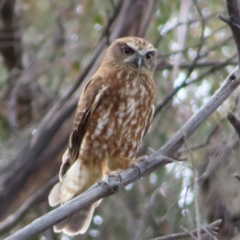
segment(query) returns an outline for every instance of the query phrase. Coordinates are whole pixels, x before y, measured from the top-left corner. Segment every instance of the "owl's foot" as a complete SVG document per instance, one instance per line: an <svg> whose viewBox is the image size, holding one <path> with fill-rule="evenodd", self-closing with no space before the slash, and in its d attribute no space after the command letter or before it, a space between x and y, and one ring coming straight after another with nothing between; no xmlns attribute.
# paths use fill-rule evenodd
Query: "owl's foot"
<svg viewBox="0 0 240 240"><path fill-rule="evenodd" d="M116 192L118 189L119 185L122 181L121 172L117 171L113 171L108 174L105 174L102 180L97 183L101 185L102 186L106 185L114 192ZM111 181L111 183L109 182L109 178L116 178L114 179L118 178L119 180L119 181L117 184L116 181Z"/></svg>
<svg viewBox="0 0 240 240"><path fill-rule="evenodd" d="M131 162L129 166L130 168L134 168L137 169L138 173L141 174L141 173L138 162L134 161L132 162Z"/></svg>
<svg viewBox="0 0 240 240"><path fill-rule="evenodd" d="M142 156L141 156L136 159L130 163L129 167L136 168L137 169L139 174L141 174L140 168L139 167L139 163L143 162L147 162L148 160L148 156L146 155Z"/></svg>
<svg viewBox="0 0 240 240"><path fill-rule="evenodd" d="M147 162L148 160L148 156L146 155L145 155L138 157L135 161L139 162L137 163L143 162Z"/></svg>

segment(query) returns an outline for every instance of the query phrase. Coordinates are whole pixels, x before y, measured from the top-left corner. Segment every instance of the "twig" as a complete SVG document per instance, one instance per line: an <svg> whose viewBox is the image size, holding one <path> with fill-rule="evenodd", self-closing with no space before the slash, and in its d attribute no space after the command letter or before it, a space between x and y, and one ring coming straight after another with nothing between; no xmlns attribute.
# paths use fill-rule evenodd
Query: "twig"
<svg viewBox="0 0 240 240"><path fill-rule="evenodd" d="M202 61L198 61L195 65L194 67L197 68L213 67L214 66L221 65L225 64L226 60L206 60ZM171 69L173 68L173 64L167 62L161 61L160 60L156 67L157 72L158 71L167 69ZM192 62L188 61L182 61L179 66L179 68L183 69L187 69L191 67L192 66ZM231 56L231 61L228 62L228 65L232 65L235 66L238 64L237 59L232 59L232 57Z"/></svg>
<svg viewBox="0 0 240 240"><path fill-rule="evenodd" d="M240 174L236 173L234 173L233 175L239 182L240 180Z"/></svg>
<svg viewBox="0 0 240 240"><path fill-rule="evenodd" d="M234 128L239 137L240 137L240 122L236 117L234 114L229 112L227 116L228 121L229 121Z"/></svg>
<svg viewBox="0 0 240 240"><path fill-rule="evenodd" d="M164 29L160 32L160 36L157 39L154 44L154 46L158 47L159 44L163 38L164 37L170 33L178 27L178 26L183 25L189 25L194 24L200 21L206 21L216 17L216 16L220 14L218 13L213 13L207 16L203 18L205 19L200 19L198 18L189 20L185 22L180 22L180 21L175 24L171 27L167 29L162 28Z"/></svg>
<svg viewBox="0 0 240 240"><path fill-rule="evenodd" d="M181 89L188 86L196 83L203 79L208 75L213 73L217 70L227 65L230 61L236 57L235 53L231 58L228 59L224 62L217 65L214 65L207 70L207 71L203 73L193 80L189 82L187 82L184 80L179 86L175 87L172 91L160 104L156 106L155 110L154 117L163 109L163 107L167 105L171 100L179 91Z"/></svg>
<svg viewBox="0 0 240 240"><path fill-rule="evenodd" d="M158 237L151 240L169 240L180 239L193 236L198 237L198 229L196 229L194 230L189 232L185 232L173 234L161 237ZM200 229L200 233L201 235L205 233L209 233L209 232L214 235L216 235L219 231L219 227L222 221L221 219L218 220L205 227L203 227Z"/></svg>
<svg viewBox="0 0 240 240"><path fill-rule="evenodd" d="M166 160L164 156L173 157L180 147L184 144L184 140L189 138L208 117L221 105L240 84L240 70L237 70L229 75L220 88L209 100L209 101L202 106L186 123L179 131L174 134L164 146L155 153L150 155L148 160L139 164L139 167L141 174L139 174L138 170L130 168L121 173L122 180L120 184L118 178L110 178L109 181L110 189L107 185L101 186L96 184L79 196L78 196L67 203L37 219L30 224L9 237L5 240L26 240L38 234L70 215L84 208L100 199L114 194L113 190L124 187L130 183L155 170L171 162L172 161ZM162 159L158 157L162 155Z"/></svg>
<svg viewBox="0 0 240 240"><path fill-rule="evenodd" d="M198 173L196 172L194 172L194 196L195 194L194 203L196 219L196 225L197 227L196 232L199 239L200 240L202 240L201 235L201 229L202 231L201 224L201 217L199 207L199 194L198 177Z"/></svg>
<svg viewBox="0 0 240 240"><path fill-rule="evenodd" d="M219 17L221 20L228 24L232 31L233 35L236 45L237 48L239 65L240 65L240 33L240 25L239 6L239 2L236 0L226 0L226 4L228 13L228 17L225 17L221 15Z"/></svg>

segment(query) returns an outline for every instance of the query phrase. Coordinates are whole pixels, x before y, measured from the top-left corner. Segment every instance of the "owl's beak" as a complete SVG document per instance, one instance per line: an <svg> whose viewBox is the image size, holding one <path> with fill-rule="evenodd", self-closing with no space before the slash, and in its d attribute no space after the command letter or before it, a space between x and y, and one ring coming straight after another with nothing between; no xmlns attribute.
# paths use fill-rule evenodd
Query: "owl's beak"
<svg viewBox="0 0 240 240"><path fill-rule="evenodd" d="M141 67L143 63L143 57L141 56L139 56L134 59L134 64L136 64L137 68Z"/></svg>

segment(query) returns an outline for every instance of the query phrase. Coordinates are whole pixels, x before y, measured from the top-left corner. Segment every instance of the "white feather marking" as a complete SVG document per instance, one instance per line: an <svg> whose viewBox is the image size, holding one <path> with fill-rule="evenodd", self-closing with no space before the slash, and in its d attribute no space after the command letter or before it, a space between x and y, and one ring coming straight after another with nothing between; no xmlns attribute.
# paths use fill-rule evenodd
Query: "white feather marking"
<svg viewBox="0 0 240 240"><path fill-rule="evenodd" d="M101 130L97 128L96 128L94 133L96 137L97 136L101 134Z"/></svg>
<svg viewBox="0 0 240 240"><path fill-rule="evenodd" d="M122 118L118 118L118 124L121 125L122 123Z"/></svg>
<svg viewBox="0 0 240 240"><path fill-rule="evenodd" d="M141 129L141 127L138 127L135 132L136 133L138 133Z"/></svg>
<svg viewBox="0 0 240 240"><path fill-rule="evenodd" d="M105 151L107 148L107 144L103 144L102 147Z"/></svg>
<svg viewBox="0 0 240 240"><path fill-rule="evenodd" d="M118 71L117 78L120 79L121 77L122 71L120 71L119 73Z"/></svg>
<svg viewBox="0 0 240 240"><path fill-rule="evenodd" d="M130 159L132 156L133 158L133 152L134 151L130 150L128 155Z"/></svg>
<svg viewBox="0 0 240 240"><path fill-rule="evenodd" d="M130 116L128 117L132 117L134 114L135 110L136 102L134 98L130 98L127 104L127 108L126 106L127 111L125 112L130 113Z"/></svg>
<svg viewBox="0 0 240 240"><path fill-rule="evenodd" d="M136 144L137 145L135 140L134 142L133 140L132 144L132 148L135 148Z"/></svg>
<svg viewBox="0 0 240 240"><path fill-rule="evenodd" d="M108 128L107 130L107 134L106 136L108 139L111 135L112 137L113 131L113 129L112 128Z"/></svg>
<svg viewBox="0 0 240 240"><path fill-rule="evenodd" d="M83 166L82 165L80 160L77 160L70 168L67 172L65 177L61 184L60 194L61 202L65 202L68 201L75 196L77 196L75 195L81 191L81 190L85 185L89 178L87 169Z"/></svg>
<svg viewBox="0 0 240 240"><path fill-rule="evenodd" d="M133 125L137 123L137 121L138 120L134 119L131 121L131 125Z"/></svg>
<svg viewBox="0 0 240 240"><path fill-rule="evenodd" d="M99 146L99 142L95 140L93 143L93 147L98 147Z"/></svg>
<svg viewBox="0 0 240 240"><path fill-rule="evenodd" d="M125 114L123 113L125 112L119 112L118 115L119 118L123 118Z"/></svg>
<svg viewBox="0 0 240 240"><path fill-rule="evenodd" d="M87 143L85 138L84 138L81 145L81 149L86 150L89 148L88 144Z"/></svg>
<svg viewBox="0 0 240 240"><path fill-rule="evenodd" d="M102 117L103 121L102 119L102 125L105 126L109 121L109 112Z"/></svg>

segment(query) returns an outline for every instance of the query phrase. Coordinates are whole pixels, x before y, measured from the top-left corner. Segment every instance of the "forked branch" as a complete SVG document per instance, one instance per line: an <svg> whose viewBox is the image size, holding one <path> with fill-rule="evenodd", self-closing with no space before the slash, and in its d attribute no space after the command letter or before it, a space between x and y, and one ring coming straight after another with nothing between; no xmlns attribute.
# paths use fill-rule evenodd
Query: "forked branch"
<svg viewBox="0 0 240 240"><path fill-rule="evenodd" d="M198 229L196 229L194 230L189 232L185 232L168 235L162 237L158 237L151 240L172 240L181 239L189 237L198 237ZM201 228L200 233L201 235L205 233L208 234L210 234L212 236L216 235L219 231L219 228L222 221L221 219L220 219L216 221L207 226Z"/></svg>

